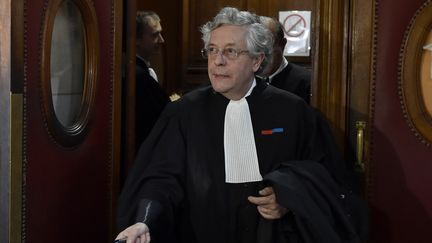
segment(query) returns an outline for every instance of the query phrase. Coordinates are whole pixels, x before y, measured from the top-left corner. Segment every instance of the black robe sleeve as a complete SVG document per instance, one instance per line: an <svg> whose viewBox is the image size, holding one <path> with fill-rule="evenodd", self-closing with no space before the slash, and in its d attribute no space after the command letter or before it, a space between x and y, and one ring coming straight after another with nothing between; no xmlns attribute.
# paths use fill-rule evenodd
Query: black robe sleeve
<svg viewBox="0 0 432 243"><path fill-rule="evenodd" d="M182 181L184 171L185 143L182 134L180 120L174 111L182 109L173 108L178 105L176 101L167 106L149 136L143 144L140 149L135 162L128 176L120 196L117 213L117 226L120 231L138 222L143 222L147 224L152 233L152 243L155 235L164 235L172 229L174 220L175 209L183 199L184 195Z"/></svg>

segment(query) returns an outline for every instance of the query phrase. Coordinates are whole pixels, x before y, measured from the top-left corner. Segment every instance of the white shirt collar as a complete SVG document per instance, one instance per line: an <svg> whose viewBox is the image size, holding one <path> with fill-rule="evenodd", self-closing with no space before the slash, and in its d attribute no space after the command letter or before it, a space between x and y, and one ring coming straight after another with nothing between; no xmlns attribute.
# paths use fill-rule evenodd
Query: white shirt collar
<svg viewBox="0 0 432 243"><path fill-rule="evenodd" d="M253 89L256 85L256 80L254 77L252 84L250 88L243 98L247 97L248 96L252 93Z"/></svg>

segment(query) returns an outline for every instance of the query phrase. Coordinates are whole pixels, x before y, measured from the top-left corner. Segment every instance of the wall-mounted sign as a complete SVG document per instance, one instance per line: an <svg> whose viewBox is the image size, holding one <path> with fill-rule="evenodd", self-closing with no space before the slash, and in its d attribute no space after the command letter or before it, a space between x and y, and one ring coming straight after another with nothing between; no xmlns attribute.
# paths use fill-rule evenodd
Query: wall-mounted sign
<svg viewBox="0 0 432 243"><path fill-rule="evenodd" d="M310 56L310 38L311 16L311 11L279 11L279 20L282 24L284 29L285 37L287 39L287 43L284 50L284 56Z"/></svg>

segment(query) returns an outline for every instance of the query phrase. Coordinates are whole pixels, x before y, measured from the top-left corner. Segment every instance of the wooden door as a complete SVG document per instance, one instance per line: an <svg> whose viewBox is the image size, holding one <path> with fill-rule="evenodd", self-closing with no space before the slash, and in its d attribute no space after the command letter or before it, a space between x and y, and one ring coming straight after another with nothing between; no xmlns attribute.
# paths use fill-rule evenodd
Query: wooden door
<svg viewBox="0 0 432 243"><path fill-rule="evenodd" d="M432 1L416 0L409 1L401 0L376 0L376 20L375 73L371 93L371 111L370 158L367 166L368 182L368 194L370 210L370 242L383 242L398 243L406 242L427 243L432 242L432 191L430 187L432 180L431 174L432 170L432 113L426 104L432 95L432 90L420 87L422 73L430 74L430 70L425 71L421 69L422 58L429 54L423 48L427 43L427 37L432 30ZM427 76L427 82L432 84L432 76ZM431 68L430 61L426 67Z"/></svg>
<svg viewBox="0 0 432 243"><path fill-rule="evenodd" d="M339 142L345 144L344 149L347 159L351 159L351 154L364 155L365 171L365 198L369 205L370 233L369 242L373 243L432 242L430 231L432 227L432 190L430 190L432 165L432 123L430 103L432 80L427 79L430 74L430 53L425 49L431 41L432 19L432 0L349 0L332 0L330 1L317 1L317 38L315 43L314 72L315 104L328 118ZM356 126L359 121L367 122L364 136L359 136ZM363 137L364 151L356 151L358 137ZM335 11L341 14L330 14Z"/></svg>
<svg viewBox="0 0 432 243"><path fill-rule="evenodd" d="M22 94L22 122L21 133L12 134L12 140L21 142L18 151L12 159L10 219L10 242L111 242L113 238L113 221L118 160L119 116L119 93L121 21L121 1L93 0L25 0L12 2L13 23L22 23L16 25L12 32L18 44L16 59L13 75L22 79L12 80L17 88L13 92ZM17 125L21 122L19 114L12 118ZM75 87L67 91L58 87L69 85ZM65 106L60 102L74 104L74 106ZM75 89L76 80L80 88Z"/></svg>

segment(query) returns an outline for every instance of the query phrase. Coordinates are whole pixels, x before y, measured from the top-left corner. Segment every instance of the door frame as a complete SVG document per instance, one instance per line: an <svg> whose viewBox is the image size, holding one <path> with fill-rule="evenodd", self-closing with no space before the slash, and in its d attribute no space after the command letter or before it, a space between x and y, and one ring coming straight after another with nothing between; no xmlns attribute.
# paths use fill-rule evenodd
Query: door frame
<svg viewBox="0 0 432 243"><path fill-rule="evenodd" d="M317 0L315 8L314 32L315 31L313 64L312 105L322 112L327 119L338 143L347 160L357 164L357 136L356 121L366 121L366 128L363 138L363 151L359 151L363 158L361 162L367 175L368 170L370 131L367 126L372 121L371 112L372 107L374 66L373 60L374 50L375 0Z"/></svg>

